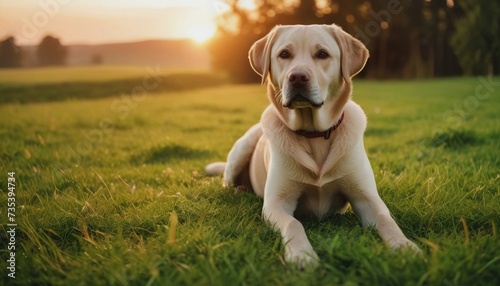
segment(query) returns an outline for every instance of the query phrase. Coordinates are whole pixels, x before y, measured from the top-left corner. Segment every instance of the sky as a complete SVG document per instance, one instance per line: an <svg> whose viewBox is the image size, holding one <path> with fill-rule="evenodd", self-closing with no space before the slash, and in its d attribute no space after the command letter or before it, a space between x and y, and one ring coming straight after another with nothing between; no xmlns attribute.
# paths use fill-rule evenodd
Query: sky
<svg viewBox="0 0 500 286"><path fill-rule="evenodd" d="M212 36L216 28L214 19L227 8L224 0L60 0L0 0L0 40L9 36L14 36L16 45L37 45L43 37L49 34L59 38L63 44L88 44L128 42L151 39L182 39L189 38L201 42ZM252 0L243 0L244 5L251 6Z"/></svg>

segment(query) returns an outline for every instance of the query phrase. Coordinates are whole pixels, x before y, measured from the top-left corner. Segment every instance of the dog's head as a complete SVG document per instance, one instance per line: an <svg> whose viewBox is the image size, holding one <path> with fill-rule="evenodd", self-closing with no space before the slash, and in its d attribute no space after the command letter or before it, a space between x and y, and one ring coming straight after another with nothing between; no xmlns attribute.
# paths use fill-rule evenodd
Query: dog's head
<svg viewBox="0 0 500 286"><path fill-rule="evenodd" d="M249 52L249 57L252 68L261 75L263 83L267 80L276 92L276 105L280 104L283 109L291 110L307 108L318 109L328 102L332 101L346 85L350 86L352 77L361 71L365 64L369 55L368 51L361 42L345 32L339 27L335 25L292 25L288 26L277 26L266 36L254 43ZM345 99L341 103L345 104L350 95L350 87Z"/></svg>

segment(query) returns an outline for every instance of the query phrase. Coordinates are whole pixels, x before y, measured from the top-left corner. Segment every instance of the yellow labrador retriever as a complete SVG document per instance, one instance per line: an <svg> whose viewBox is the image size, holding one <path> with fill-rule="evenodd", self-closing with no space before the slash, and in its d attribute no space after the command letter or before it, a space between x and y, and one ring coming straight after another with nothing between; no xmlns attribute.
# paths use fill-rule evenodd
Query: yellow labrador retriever
<svg viewBox="0 0 500 286"><path fill-rule="evenodd" d="M379 196L372 169L364 149L363 136L366 125L366 117L362 109L351 100L352 84L350 79L363 68L369 55L363 44L335 25L291 25L275 27L268 35L254 43L249 52L250 65L262 78L263 84L267 79L267 95L271 103L263 113L259 124L254 125L234 145L227 158L227 163L212 163L206 167L207 174L224 174L224 186L250 185L256 194L263 197L263 216L275 229L280 231L285 245L285 260L290 263L297 263L299 268L317 263L318 257L306 236L303 225L293 216L314 215L320 218L333 212L344 212L349 202L360 217L364 226L375 226L383 240L390 248L410 247L418 251L417 246L407 239L391 216L388 209Z"/></svg>

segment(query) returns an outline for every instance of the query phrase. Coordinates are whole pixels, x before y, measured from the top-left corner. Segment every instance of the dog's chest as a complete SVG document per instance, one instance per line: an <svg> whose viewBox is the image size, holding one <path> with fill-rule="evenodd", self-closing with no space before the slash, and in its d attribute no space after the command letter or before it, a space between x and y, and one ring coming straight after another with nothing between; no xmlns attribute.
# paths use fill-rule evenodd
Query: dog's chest
<svg viewBox="0 0 500 286"><path fill-rule="evenodd" d="M334 182L332 182L322 187L310 186L304 185L298 203L295 213L298 216L309 216L313 215L321 219L323 217L329 214L337 212L343 212L347 202L347 200L340 186L336 186Z"/></svg>
<svg viewBox="0 0 500 286"><path fill-rule="evenodd" d="M305 144L305 152L309 157L307 161L314 162L314 171L311 178L314 181L316 186L320 187L330 182L336 178L340 170L337 165L339 159L343 150L341 150L336 142L328 141L322 138L318 138L313 140L309 140L308 144Z"/></svg>
<svg viewBox="0 0 500 286"><path fill-rule="evenodd" d="M318 166L320 169L325 163L325 162L333 148L332 144L328 144L323 138L315 138L317 139L310 140L309 144L305 145L307 146L307 152L310 156L311 158Z"/></svg>
<svg viewBox="0 0 500 286"><path fill-rule="evenodd" d="M315 164L318 172L308 172L308 176L303 182L301 195L299 199L296 211L296 215L312 215L321 218L331 213L334 213L340 210L345 206L347 201L341 190L339 180L343 175L342 166L339 165L339 151L334 142L324 140L322 137L317 140L311 140L309 144L305 145L306 151L310 158Z"/></svg>

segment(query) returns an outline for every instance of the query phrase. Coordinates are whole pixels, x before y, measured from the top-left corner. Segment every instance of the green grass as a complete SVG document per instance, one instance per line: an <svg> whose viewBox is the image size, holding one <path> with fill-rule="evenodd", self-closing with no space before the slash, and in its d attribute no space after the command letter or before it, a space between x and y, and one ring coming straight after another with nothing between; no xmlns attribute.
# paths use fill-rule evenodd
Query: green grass
<svg viewBox="0 0 500 286"><path fill-rule="evenodd" d="M17 69L0 70L0 104L13 103L25 104L42 102L84 100L108 97L126 94L132 95L137 98L142 98L144 92L153 93L178 91L197 88L203 88L217 86L227 83L226 78L221 74L216 74L205 71L162 70L157 67L134 68L130 67L112 67L100 66L94 67L54 68L21 70Z"/></svg>
<svg viewBox="0 0 500 286"><path fill-rule="evenodd" d="M10 69L0 69L0 83L9 84L21 84L25 85L38 84L50 84L66 82L102 82L134 78L142 78L147 72L147 67L129 66L86 66L82 67L58 67L36 68ZM167 75L172 70L159 70L160 75ZM175 73L184 73L188 70L175 70ZM151 66L155 71L158 67Z"/></svg>
<svg viewBox="0 0 500 286"><path fill-rule="evenodd" d="M499 285L500 259L498 234L500 199L499 191L500 165L500 87L496 86L494 92L472 104L479 81L475 78L455 78L430 81L355 81L354 98L365 110L369 119L365 142L381 195L404 232L424 250L423 258L387 250L374 230L362 228L355 214L336 215L320 222L314 221L305 222L307 234L321 259L318 269L301 272L283 263L283 248L279 235L271 230L261 219L262 200L249 193L237 193L221 188L221 178L204 177L203 165L216 160L223 160L236 139L257 120L267 104L264 87L257 85L221 86L201 89L150 93L140 100L117 96L67 101L61 95L56 101L18 104L4 101L0 108L0 179L2 187L0 229L3 284L44 285L360 285ZM16 260L16 279L7 278L5 265L8 254L6 240L7 172L16 172ZM128 78L116 76L111 82Z"/></svg>

